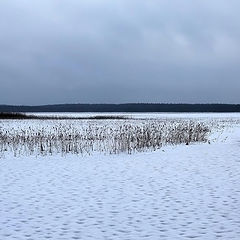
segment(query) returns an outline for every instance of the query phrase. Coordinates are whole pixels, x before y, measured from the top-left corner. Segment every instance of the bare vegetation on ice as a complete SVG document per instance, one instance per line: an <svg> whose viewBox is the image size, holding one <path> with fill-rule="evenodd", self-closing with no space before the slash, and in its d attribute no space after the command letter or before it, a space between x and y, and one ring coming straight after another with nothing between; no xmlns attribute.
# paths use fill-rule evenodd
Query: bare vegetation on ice
<svg viewBox="0 0 240 240"><path fill-rule="evenodd" d="M117 154L123 152L130 154L135 152L139 152L159 149L164 145L187 144L198 142L206 142L210 129L205 123L196 121L180 119L171 119L165 120L161 119L147 119L143 120L139 119L117 120L90 120L86 121L82 120L64 120L3 120L0 129L0 153L12 152L16 155L46 155L56 153L60 153L65 154L69 153L76 154L90 154L94 152L100 152L112 154Z"/></svg>

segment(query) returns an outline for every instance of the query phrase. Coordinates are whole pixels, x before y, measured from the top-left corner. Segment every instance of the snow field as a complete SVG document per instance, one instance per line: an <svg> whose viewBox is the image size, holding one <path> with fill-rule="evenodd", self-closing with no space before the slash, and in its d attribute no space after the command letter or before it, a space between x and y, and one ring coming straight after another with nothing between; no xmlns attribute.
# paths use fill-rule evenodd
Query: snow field
<svg viewBox="0 0 240 240"><path fill-rule="evenodd" d="M240 239L240 157L239 153L240 145L240 131L238 120L234 119L214 119L206 120L214 128L210 137L211 143L173 146L166 146L155 152L145 152L133 154L104 155L96 154L84 157L72 154L64 156L57 154L50 156L24 156L14 157L10 151L5 157L0 159L0 239L5 240L15 239L24 240L60 239L58 240L81 239L85 240L92 239L125 239L133 240L137 239L166 240L177 239L181 240L190 239L212 240L219 239Z"/></svg>

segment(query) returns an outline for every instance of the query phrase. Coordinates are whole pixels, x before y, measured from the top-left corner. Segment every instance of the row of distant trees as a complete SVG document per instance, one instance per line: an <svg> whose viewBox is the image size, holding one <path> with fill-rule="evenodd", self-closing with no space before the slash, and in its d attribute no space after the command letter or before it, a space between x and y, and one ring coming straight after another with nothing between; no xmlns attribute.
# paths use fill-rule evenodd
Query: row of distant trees
<svg viewBox="0 0 240 240"><path fill-rule="evenodd" d="M20 106L0 105L0 112L240 112L240 104L154 104L138 103L134 104L129 104L67 104L53 105L31 106Z"/></svg>

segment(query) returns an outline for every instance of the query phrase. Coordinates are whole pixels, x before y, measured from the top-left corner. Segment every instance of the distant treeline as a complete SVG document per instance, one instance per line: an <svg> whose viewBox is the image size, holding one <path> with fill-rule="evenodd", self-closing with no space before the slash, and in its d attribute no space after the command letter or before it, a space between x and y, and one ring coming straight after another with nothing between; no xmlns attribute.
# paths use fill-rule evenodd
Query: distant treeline
<svg viewBox="0 0 240 240"><path fill-rule="evenodd" d="M31 106L20 106L0 105L0 112L240 112L240 104L160 104L133 103L129 104L65 104L53 105Z"/></svg>

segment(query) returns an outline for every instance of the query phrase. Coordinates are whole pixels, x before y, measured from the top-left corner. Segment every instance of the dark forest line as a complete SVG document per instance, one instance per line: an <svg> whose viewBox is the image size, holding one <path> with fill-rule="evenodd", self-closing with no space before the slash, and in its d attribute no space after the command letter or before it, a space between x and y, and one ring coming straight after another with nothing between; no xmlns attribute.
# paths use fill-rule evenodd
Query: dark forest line
<svg viewBox="0 0 240 240"><path fill-rule="evenodd" d="M64 104L52 105L30 106L22 106L4 105L0 105L0 112L240 112L240 104L159 104L133 103L128 104Z"/></svg>

